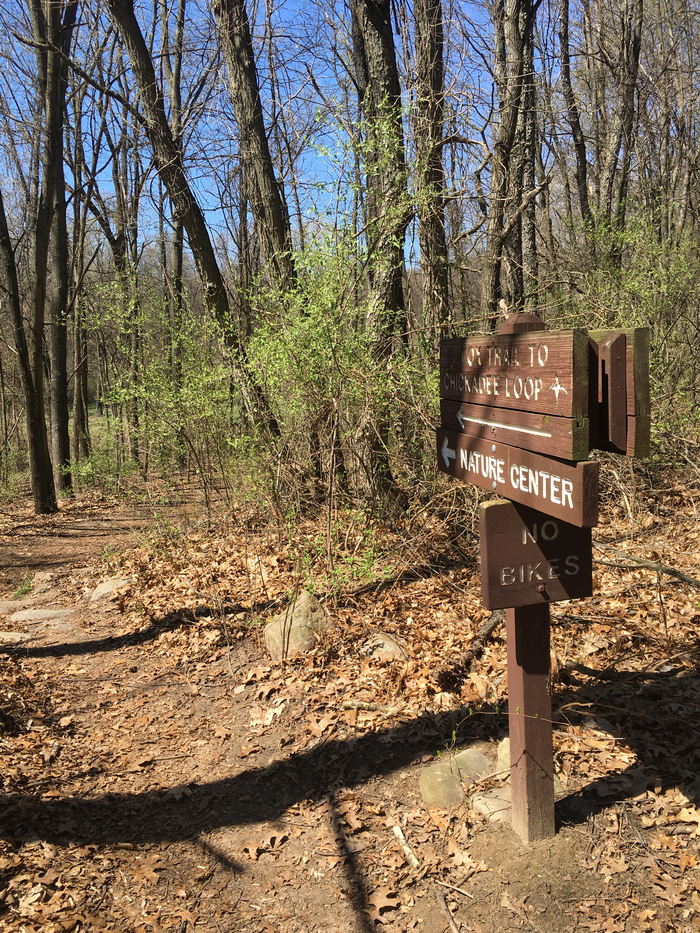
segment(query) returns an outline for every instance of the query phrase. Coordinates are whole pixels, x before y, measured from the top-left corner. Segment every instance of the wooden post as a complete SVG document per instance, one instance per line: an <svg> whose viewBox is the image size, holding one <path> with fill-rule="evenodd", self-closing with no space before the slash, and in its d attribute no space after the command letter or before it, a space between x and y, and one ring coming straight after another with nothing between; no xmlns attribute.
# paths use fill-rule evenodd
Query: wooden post
<svg viewBox="0 0 700 933"><path fill-rule="evenodd" d="M549 686L550 662L550 613L548 604L506 609L507 634L509 730L511 765L512 825L521 840L527 843L553 836L555 831L554 810L552 725Z"/></svg>
<svg viewBox="0 0 700 933"><path fill-rule="evenodd" d="M512 826L522 841L528 843L553 836L555 832L551 703L549 689L550 667L550 607L545 604L506 609L507 632L509 729L511 766ZM537 315L516 315L510 316L499 328L499 333L523 333L543 326Z"/></svg>

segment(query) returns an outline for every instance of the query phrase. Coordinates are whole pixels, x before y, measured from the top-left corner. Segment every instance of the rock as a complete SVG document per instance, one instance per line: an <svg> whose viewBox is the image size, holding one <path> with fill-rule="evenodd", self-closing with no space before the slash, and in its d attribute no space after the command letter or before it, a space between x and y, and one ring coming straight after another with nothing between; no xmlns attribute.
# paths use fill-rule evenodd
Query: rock
<svg viewBox="0 0 700 933"><path fill-rule="evenodd" d="M509 822L511 818L511 789L508 785L475 793L471 799L471 807L489 822Z"/></svg>
<svg viewBox="0 0 700 933"><path fill-rule="evenodd" d="M89 596L89 602L95 602L104 599L109 599L113 598L119 590L135 582L135 578L132 576L119 578L108 578L97 585Z"/></svg>
<svg viewBox="0 0 700 933"><path fill-rule="evenodd" d="M497 774L507 778L510 773L510 749L509 738L507 737L499 742L497 746L496 763L496 770Z"/></svg>
<svg viewBox="0 0 700 933"><path fill-rule="evenodd" d="M54 607L52 608L34 608L22 610L13 613L10 617L11 622L25 622L36 623L40 622L65 620L74 614L75 610L71 609L59 608Z"/></svg>
<svg viewBox="0 0 700 933"><path fill-rule="evenodd" d="M510 751L509 738L507 737L498 742L496 765L496 776L510 780ZM562 782L558 775L554 774L553 778L555 798L564 794L564 790Z"/></svg>
<svg viewBox="0 0 700 933"><path fill-rule="evenodd" d="M317 598L307 591L301 591L293 603L267 623L264 630L264 640L269 653L273 660L295 657L310 651L318 644L322 632L327 628L329 620L327 612Z"/></svg>
<svg viewBox="0 0 700 933"><path fill-rule="evenodd" d="M482 751L475 747L470 747L461 751L454 756L454 760L463 781L468 781L473 782L478 780L493 771L491 760L484 755Z"/></svg>
<svg viewBox="0 0 700 933"><path fill-rule="evenodd" d="M451 809L461 804L465 796L461 781L459 770L452 756L448 758L441 759L423 769L419 777L419 787L421 795L426 804L444 809Z"/></svg>
<svg viewBox="0 0 700 933"><path fill-rule="evenodd" d="M9 614L18 611L29 604L32 600L28 599L12 599L10 600L0 600L0 613L5 614Z"/></svg>
<svg viewBox="0 0 700 933"><path fill-rule="evenodd" d="M0 644L16 644L24 642L33 637L26 633L11 631L0 631Z"/></svg>
<svg viewBox="0 0 700 933"><path fill-rule="evenodd" d="M43 571L36 573L32 579L32 594L41 594L46 592L52 588L55 577L54 573L47 571Z"/></svg>
<svg viewBox="0 0 700 933"><path fill-rule="evenodd" d="M422 770L419 779L419 789L424 800L428 805L449 809L460 804L465 798L463 783L472 783L492 771L491 759L485 755L482 748L471 746L453 755L440 759Z"/></svg>
<svg viewBox="0 0 700 933"><path fill-rule="evenodd" d="M379 660L386 661L397 659L406 659L408 655L405 649L399 642L389 635L382 633L376 633L363 644L360 649L360 654Z"/></svg>

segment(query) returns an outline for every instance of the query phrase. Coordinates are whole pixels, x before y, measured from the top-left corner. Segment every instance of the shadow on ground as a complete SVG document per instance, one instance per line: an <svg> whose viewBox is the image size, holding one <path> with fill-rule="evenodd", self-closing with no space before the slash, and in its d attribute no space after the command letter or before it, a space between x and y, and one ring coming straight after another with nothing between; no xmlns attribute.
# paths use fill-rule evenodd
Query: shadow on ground
<svg viewBox="0 0 700 933"><path fill-rule="evenodd" d="M263 767L247 769L230 778L189 786L185 799L177 788L137 794L111 793L89 799L82 796L42 799L36 795L15 793L5 796L0 823L1 837L18 840L42 840L54 843L151 843L190 839L220 827L278 820L290 806L304 800L319 800L338 788L359 786L372 777L385 775L405 767L448 742L456 726L458 744L501 732L506 718L493 708L475 712L466 707L441 715L426 714L392 728L349 739L327 741ZM555 703L571 719L579 707L585 716L604 717L602 724L635 750L640 761L627 771L596 782L557 803L559 823L578 823L611 804L637 795L647 786L678 787L700 803L697 769L698 727L697 710L700 704L700 674L695 671L674 677L618 671L614 679L567 687L556 695Z"/></svg>

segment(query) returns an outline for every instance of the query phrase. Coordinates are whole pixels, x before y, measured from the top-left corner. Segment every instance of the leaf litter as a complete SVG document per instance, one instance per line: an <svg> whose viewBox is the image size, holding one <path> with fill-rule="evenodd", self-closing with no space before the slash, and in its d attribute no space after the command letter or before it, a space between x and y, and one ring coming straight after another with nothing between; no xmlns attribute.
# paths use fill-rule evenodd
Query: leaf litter
<svg viewBox="0 0 700 933"><path fill-rule="evenodd" d="M560 788L558 836L528 848L520 844L507 827L484 824L468 803L450 813L424 806L417 789L422 766L478 739L494 745L507 731L505 645L500 629L464 671L457 664L484 623L474 546L456 545L448 520L369 528L352 513L336 531L332 558L322 549L323 524L307 522L292 536L243 524L174 530L92 565L86 575L61 575L52 592L77 609L81 640L64 644L48 636L0 658L1 757L4 804L0 850L0 928L25 931L108 930L442 931L447 928L446 909L459 930L664 931L700 929L698 738L700 615L697 589L646 569L596 565L595 597L552 607L555 766ZM661 495L632 523L609 505L595 537L636 557L670 564L682 553L682 570L698 577L697 490L686 489L682 500ZM262 648L262 624L302 588L313 588L330 609L334 626L315 651L302 659L272 664ZM108 609L88 605L90 587L105 573L135 578ZM400 640L407 656L380 662L359 650L377 632ZM114 504L90 501L95 521ZM367 578L352 578L358 552ZM21 520L26 534L35 523L27 509ZM51 520L35 520L43 534L51 530ZM439 675L456 670L448 689Z"/></svg>

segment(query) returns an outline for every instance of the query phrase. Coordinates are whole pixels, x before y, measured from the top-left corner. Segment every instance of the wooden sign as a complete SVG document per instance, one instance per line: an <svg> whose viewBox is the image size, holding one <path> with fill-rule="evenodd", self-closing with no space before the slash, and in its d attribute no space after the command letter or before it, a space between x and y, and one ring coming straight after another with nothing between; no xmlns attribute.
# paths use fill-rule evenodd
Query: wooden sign
<svg viewBox="0 0 700 933"><path fill-rule="evenodd" d="M442 398L482 405L574 418L586 417L588 412L588 378L589 344L585 330L576 329L563 331L534 331L442 340L440 348L440 394Z"/></svg>
<svg viewBox="0 0 700 933"><path fill-rule="evenodd" d="M598 382L593 396L599 408L595 418L590 421L598 427L591 431L591 447L644 458L649 455L650 427L649 346L650 328L630 328L619 330L596 330L588 332L592 354L591 379Z"/></svg>
<svg viewBox="0 0 700 933"><path fill-rule="evenodd" d="M589 422L587 418L567 418L544 414L461 403L457 401L442 399L440 404L441 410L441 422L443 426L473 436L505 443L509 445L570 460L583 460L589 457Z"/></svg>
<svg viewBox="0 0 700 933"><path fill-rule="evenodd" d="M503 500L494 500L480 506L480 537L483 604L488 610L526 606L584 597L592 595L592 545L590 528L581 528L553 518L538 511Z"/></svg>
<svg viewBox="0 0 700 933"><path fill-rule="evenodd" d="M437 432L438 467L442 471L462 480L580 527L596 525L598 518L598 486L599 464L591 461L572 464L499 443L439 428Z"/></svg>

